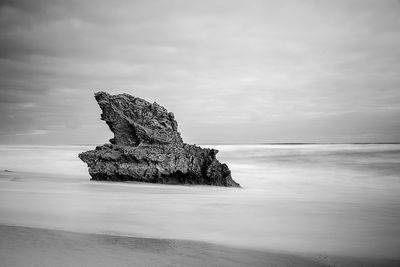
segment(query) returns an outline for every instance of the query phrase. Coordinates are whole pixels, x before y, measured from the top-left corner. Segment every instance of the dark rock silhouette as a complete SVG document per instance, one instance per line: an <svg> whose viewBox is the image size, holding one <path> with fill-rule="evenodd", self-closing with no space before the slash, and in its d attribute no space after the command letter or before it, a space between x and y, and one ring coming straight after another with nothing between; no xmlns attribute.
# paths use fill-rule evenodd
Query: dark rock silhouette
<svg viewBox="0 0 400 267"><path fill-rule="evenodd" d="M78 157L88 165L90 174L93 180L124 181L134 181L171 184L199 184L240 187L231 177L231 172L226 164L221 164L216 158L217 150L202 148L198 146L183 143L173 113L169 112L163 107L156 103L152 104L142 99L127 94L111 95L104 92L98 92L94 96L102 110L101 119L105 121L114 134L114 138L110 139L110 144L99 146L94 150L80 153Z"/></svg>

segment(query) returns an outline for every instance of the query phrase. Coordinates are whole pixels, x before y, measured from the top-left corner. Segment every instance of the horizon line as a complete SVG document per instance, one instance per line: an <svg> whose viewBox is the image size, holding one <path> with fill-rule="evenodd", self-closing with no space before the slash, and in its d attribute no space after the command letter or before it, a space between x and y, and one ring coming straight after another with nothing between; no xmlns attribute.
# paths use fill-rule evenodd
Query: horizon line
<svg viewBox="0 0 400 267"><path fill-rule="evenodd" d="M353 144L357 145L358 144L362 145L373 144L400 144L400 142L259 142L257 143L193 143L193 145L316 145L320 144L321 145L332 145L349 144ZM16 146L20 145L43 146L96 146L101 145L108 144L110 143L96 143L90 144L92 143L78 144L28 144L24 143L16 144L10 144L0 143L1 146Z"/></svg>

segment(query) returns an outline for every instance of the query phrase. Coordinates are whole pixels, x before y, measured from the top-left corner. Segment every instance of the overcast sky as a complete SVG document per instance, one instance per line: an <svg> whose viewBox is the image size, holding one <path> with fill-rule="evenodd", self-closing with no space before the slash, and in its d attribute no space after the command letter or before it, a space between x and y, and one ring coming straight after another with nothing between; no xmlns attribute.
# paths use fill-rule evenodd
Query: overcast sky
<svg viewBox="0 0 400 267"><path fill-rule="evenodd" d="M128 93L162 105L174 113L184 140L190 143L328 142L400 142L400 1L254 1L250 0L236 1L107 1L14 1L1 1L0 16L0 144L77 144L106 142L112 135L105 123L100 120L100 110L93 97L94 92L102 90L112 93Z"/></svg>

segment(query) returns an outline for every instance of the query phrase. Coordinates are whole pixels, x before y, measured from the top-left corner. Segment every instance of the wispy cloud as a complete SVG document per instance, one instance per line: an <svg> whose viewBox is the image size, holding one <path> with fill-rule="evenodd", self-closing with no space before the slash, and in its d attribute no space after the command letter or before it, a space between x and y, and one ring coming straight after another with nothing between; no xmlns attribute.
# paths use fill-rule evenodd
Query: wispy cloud
<svg viewBox="0 0 400 267"><path fill-rule="evenodd" d="M50 132L47 130L31 130L33 131L21 132L16 132L5 134L1 134L0 132L0 135L7 136L22 136L39 135L45 135Z"/></svg>

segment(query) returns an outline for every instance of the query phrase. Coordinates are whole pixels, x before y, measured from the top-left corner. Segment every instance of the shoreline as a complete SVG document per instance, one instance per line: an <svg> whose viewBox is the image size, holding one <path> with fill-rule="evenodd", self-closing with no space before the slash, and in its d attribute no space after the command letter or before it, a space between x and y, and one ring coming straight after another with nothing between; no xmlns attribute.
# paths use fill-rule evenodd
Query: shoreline
<svg viewBox="0 0 400 267"><path fill-rule="evenodd" d="M167 239L142 238L99 234L89 234L39 228L0 225L0 262L6 266L141 266L263 266L267 265L280 266L307 266L311 267L324 265L299 256L233 248L204 242Z"/></svg>
<svg viewBox="0 0 400 267"><path fill-rule="evenodd" d="M397 146L356 146L308 148L276 149L270 147L235 147L222 149L221 155L246 187L238 190L206 186L192 186L134 183L94 182L89 180L87 169L76 156L82 148L44 148L40 151L28 148L1 148L0 195L0 266L209 266L342 266L346 267L369 266L400 266L399 211L399 176L395 165L400 151Z"/></svg>
<svg viewBox="0 0 400 267"><path fill-rule="evenodd" d="M349 258L323 255L301 255L244 249L237 248L203 242L169 239L143 238L100 234L79 233L59 230L52 230L41 228L0 225L0 263L5 266L233 266L302 266L306 267L321 266L394 266L400 266L400 260L368 259Z"/></svg>

